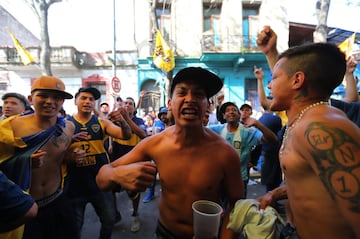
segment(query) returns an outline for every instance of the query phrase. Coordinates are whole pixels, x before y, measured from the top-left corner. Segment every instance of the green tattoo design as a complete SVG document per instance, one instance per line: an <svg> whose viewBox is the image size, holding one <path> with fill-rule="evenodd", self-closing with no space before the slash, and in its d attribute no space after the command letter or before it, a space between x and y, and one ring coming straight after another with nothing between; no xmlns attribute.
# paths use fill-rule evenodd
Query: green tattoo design
<svg viewBox="0 0 360 239"><path fill-rule="evenodd" d="M360 150L359 140L356 140L352 138L344 131L338 128L330 127L323 123L315 122L310 124L305 132L305 137L314 150L312 155L320 172L320 177L333 199L335 199L335 195L349 202L351 211L358 213L360 213L360 163L355 158L355 153Z"/></svg>

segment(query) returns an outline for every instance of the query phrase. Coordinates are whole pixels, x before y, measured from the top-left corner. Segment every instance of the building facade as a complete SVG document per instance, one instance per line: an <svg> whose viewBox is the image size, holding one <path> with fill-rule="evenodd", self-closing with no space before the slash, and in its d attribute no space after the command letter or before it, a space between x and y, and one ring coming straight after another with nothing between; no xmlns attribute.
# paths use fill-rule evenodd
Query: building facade
<svg viewBox="0 0 360 239"><path fill-rule="evenodd" d="M101 91L102 95L99 102L106 101L112 104L114 100L112 95L119 95L123 98L130 96L137 100L142 89L147 92L142 101L140 107L146 110L151 106L156 110L165 105L169 97L168 90L172 77L182 68L190 66L199 66L212 71L220 76L224 82L224 87L219 94L224 94L225 101L231 101L239 105L245 102L250 103L256 112L261 110L257 97L257 82L253 75L253 66L262 67L265 73L265 86L272 77L265 57L258 49L256 43L257 32L265 25L270 25L278 34L278 51L288 48L289 32L291 37L291 26L287 20L286 10L283 6L283 0L276 1L262 0L166 0L148 1L128 0L116 7L127 8L133 12L133 17L126 20L127 24L132 26L129 33L118 29L121 33L133 36L133 47L129 49L92 53L79 51L73 47L59 46L52 46L51 63L53 75L62 79L65 83L68 91L75 94L79 87L92 86L96 87ZM0 40L6 44L0 43L0 97L4 92L15 91L25 94L29 93L32 81L41 74L38 65L23 65L8 35L0 33ZM172 50L175 57L175 68L169 73L163 72L155 67L153 63L153 56L155 45L155 30L159 30L161 34ZM31 54L38 60L40 54L39 39L34 39L30 42L26 40L31 38L23 36L27 29L16 22L6 9L0 8L1 23L5 19L13 19L11 24L16 25L14 33ZM307 36L301 35L296 38L302 42L311 36L314 26L299 27L296 23L296 33L306 32ZM76 110L73 101L66 101L65 109L70 113Z"/></svg>

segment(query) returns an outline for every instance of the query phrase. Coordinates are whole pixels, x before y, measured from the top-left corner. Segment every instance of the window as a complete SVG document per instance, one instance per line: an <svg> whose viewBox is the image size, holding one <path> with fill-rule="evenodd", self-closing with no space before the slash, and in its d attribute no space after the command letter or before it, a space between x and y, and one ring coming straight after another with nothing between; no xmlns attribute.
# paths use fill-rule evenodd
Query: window
<svg viewBox="0 0 360 239"><path fill-rule="evenodd" d="M168 42L170 40L171 32L171 11L170 9L171 5L169 4L163 3L165 4L158 4L156 8L156 16L157 24L161 33L162 37L163 35L164 40Z"/></svg>
<svg viewBox="0 0 360 239"><path fill-rule="evenodd" d="M246 78L245 81L245 99L250 102L253 107L253 109L257 110L260 106L260 104L258 99L257 86L257 82L256 78Z"/></svg>
<svg viewBox="0 0 360 239"><path fill-rule="evenodd" d="M204 35L203 44L205 49L209 50L213 50L220 49L221 45L220 19L221 7L221 3L204 3L203 8L204 25L203 27L204 31Z"/></svg>
<svg viewBox="0 0 360 239"><path fill-rule="evenodd" d="M0 82L0 92L3 91L4 92L8 91L8 84L5 82Z"/></svg>
<svg viewBox="0 0 360 239"><path fill-rule="evenodd" d="M248 48L249 49L255 48L257 47L256 42L257 33L259 28L259 21L258 17L259 11L259 5L243 5L243 37L244 35L243 43L244 47Z"/></svg>
<svg viewBox="0 0 360 239"><path fill-rule="evenodd" d="M152 107L156 111L160 108L161 104L160 97L160 90L156 83L156 80L155 80L150 79L145 82L144 83L141 89L141 90L145 90L147 92L145 96L143 98L141 103L140 108L149 109L147 108Z"/></svg>

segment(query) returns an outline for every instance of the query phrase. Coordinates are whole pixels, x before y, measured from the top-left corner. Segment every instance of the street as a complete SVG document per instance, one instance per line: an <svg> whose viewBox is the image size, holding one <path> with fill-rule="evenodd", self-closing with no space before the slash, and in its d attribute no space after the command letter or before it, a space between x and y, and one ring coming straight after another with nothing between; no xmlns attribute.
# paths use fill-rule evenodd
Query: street
<svg viewBox="0 0 360 239"><path fill-rule="evenodd" d="M134 233L130 231L130 227L132 208L131 202L128 198L126 192L117 193L117 202L122 216L122 220L115 225L113 232L112 238L117 239L121 238L128 239L138 238L145 239L152 239L153 237L156 226L158 211L157 205L160 192L160 188L159 184L157 184L155 193L156 199L148 203L143 203L142 199L145 193L141 193L141 199L139 207L139 216L141 223L141 228L139 232ZM85 219L82 234L82 239L97 239L98 237L100 225L99 220L92 207L89 203L86 208ZM248 186L248 198L256 198L261 195L265 193L265 187L262 185L251 180Z"/></svg>

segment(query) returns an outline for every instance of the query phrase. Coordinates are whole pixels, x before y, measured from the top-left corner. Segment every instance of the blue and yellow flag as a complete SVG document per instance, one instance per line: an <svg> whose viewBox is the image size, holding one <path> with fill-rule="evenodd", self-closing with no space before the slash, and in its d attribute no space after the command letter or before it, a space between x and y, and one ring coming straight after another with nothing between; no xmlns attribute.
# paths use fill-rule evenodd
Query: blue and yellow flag
<svg viewBox="0 0 360 239"><path fill-rule="evenodd" d="M8 31L12 40L14 43L16 49L20 57L22 62L24 65L28 65L31 63L36 63L36 59L31 55L29 51L27 51L25 47L21 45L21 44L18 40L14 35L12 32Z"/></svg>
<svg viewBox="0 0 360 239"><path fill-rule="evenodd" d="M341 43L338 46L338 47L346 56L347 59L350 55L352 51L353 46L355 39L356 32L355 34L354 32L351 36L346 39Z"/></svg>
<svg viewBox="0 0 360 239"><path fill-rule="evenodd" d="M156 43L153 58L153 62L155 66L165 72L168 72L175 68L175 62L174 55L171 49L161 35L159 30L157 30L156 39Z"/></svg>

